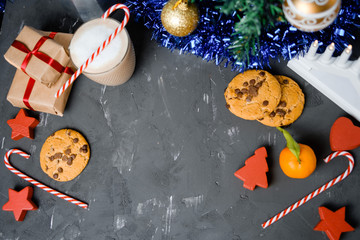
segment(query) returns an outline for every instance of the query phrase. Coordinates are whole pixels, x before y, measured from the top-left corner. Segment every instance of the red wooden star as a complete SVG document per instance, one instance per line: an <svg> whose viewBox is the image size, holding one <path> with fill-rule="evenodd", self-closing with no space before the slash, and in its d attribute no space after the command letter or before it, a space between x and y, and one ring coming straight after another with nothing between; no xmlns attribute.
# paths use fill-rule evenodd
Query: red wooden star
<svg viewBox="0 0 360 240"><path fill-rule="evenodd" d="M12 189L9 189L9 201L3 205L2 209L5 211L13 211L16 220L19 221L23 221L27 212L27 211L34 210L38 209L38 208L31 200L33 193L33 188L29 186L18 192Z"/></svg>
<svg viewBox="0 0 360 240"><path fill-rule="evenodd" d="M248 189L250 190L254 190L256 185L263 188L267 188L268 186L266 172L268 172L268 167L266 159L267 155L267 152L264 146L255 151L255 155L252 156L245 161L245 166L240 169L234 173L235 176L243 181L244 181L243 187Z"/></svg>
<svg viewBox="0 0 360 240"><path fill-rule="evenodd" d="M345 207L343 207L334 212L324 207L319 207L319 213L321 220L315 227L314 230L319 231L325 231L325 232L330 240L336 240L340 239L340 236L342 232L347 232L354 231L354 228L345 221Z"/></svg>
<svg viewBox="0 0 360 240"><path fill-rule="evenodd" d="M24 109L20 109L20 110L15 118L7 121L8 125L12 128L12 133L11 138L14 140L18 140L24 137L31 138L29 139L34 139L34 129L39 123L40 122L36 119L31 117L28 117Z"/></svg>

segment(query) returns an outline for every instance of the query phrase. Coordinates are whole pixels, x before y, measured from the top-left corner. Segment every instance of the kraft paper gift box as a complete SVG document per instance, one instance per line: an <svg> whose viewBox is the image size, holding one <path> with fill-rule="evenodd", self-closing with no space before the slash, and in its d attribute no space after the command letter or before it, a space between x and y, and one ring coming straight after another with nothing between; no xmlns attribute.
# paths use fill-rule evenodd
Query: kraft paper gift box
<svg viewBox="0 0 360 240"><path fill-rule="evenodd" d="M58 90L71 76L74 70L73 65L69 62L65 71L61 74L59 79L50 88L43 84L31 78L20 70L17 70L7 96L7 100L15 107L25 108L41 112L44 112L62 116L71 90L70 86L57 100L54 96ZM56 33L54 40L67 50L73 35L65 33ZM40 32L46 35L50 33L44 32Z"/></svg>
<svg viewBox="0 0 360 240"><path fill-rule="evenodd" d="M70 61L69 55L61 44L52 39L54 37L54 33L47 34L47 33L37 30L28 26L25 26L21 31L4 56L7 61L18 69L20 69L32 78L40 82L49 87L56 83L59 78Z"/></svg>

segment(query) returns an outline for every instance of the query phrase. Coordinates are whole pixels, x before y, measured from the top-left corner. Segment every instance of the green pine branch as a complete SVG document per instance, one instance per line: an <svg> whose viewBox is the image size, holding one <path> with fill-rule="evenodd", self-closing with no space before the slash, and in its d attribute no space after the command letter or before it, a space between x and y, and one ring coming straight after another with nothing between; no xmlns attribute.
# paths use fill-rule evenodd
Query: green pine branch
<svg viewBox="0 0 360 240"><path fill-rule="evenodd" d="M223 14L232 14L235 10L239 19L239 20L234 26L234 32L232 35L232 45L228 48L238 62L245 62L249 63L249 55L257 55L260 48L259 38L262 32L267 30L272 27L274 27L277 22L285 20L282 9L282 4L283 0L218 0L223 3L217 7Z"/></svg>

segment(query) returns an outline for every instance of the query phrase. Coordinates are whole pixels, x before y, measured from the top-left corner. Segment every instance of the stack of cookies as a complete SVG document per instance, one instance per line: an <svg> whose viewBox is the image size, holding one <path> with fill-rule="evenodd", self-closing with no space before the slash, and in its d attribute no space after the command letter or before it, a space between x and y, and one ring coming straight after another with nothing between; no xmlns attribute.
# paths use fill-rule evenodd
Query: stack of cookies
<svg viewBox="0 0 360 240"><path fill-rule="evenodd" d="M294 122L302 113L305 101L303 92L297 83L288 77L278 75L274 76L263 70L249 70L236 76L229 84L225 91L226 106L234 115L247 120L256 120L267 126L275 127L288 125Z"/></svg>

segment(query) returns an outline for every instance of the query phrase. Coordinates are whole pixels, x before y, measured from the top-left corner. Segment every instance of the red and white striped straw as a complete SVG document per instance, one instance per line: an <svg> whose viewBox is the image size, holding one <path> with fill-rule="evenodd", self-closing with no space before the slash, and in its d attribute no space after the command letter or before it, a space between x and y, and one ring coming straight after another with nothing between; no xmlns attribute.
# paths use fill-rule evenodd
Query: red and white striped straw
<svg viewBox="0 0 360 240"><path fill-rule="evenodd" d="M350 174L353 169L354 165L354 159L352 155L348 152L344 151L336 151L324 159L325 163L327 163L334 158L335 158L339 156L343 156L347 157L349 161L349 165L345 172L322 186L309 194L300 200L290 206L286 209L279 213L262 224L262 226L264 229L280 219L286 215L310 200L316 196L344 179Z"/></svg>
<svg viewBox="0 0 360 240"><path fill-rule="evenodd" d="M115 30L103 43L86 61L70 78L57 92L55 95L56 98L60 97L63 92L75 81L78 77L99 54L103 51L105 47L109 45L112 40L120 33L128 22L129 21L130 13L128 7L122 4L115 4L106 11L102 16L103 20L104 19L108 18L111 13L118 9L123 9L125 13L125 17L120 26L115 29Z"/></svg>
<svg viewBox="0 0 360 240"><path fill-rule="evenodd" d="M83 208L86 209L88 208L88 204L85 203L75 199L69 196L55 190L43 184L24 174L15 168L10 164L9 159L10 155L14 153L18 154L23 157L27 159L31 156L30 155L18 149L11 149L5 154L4 159L5 166L12 172L23 179L44 190L45 191L50 193L58 197L67 201Z"/></svg>

